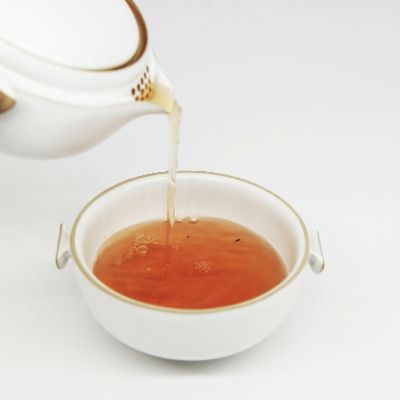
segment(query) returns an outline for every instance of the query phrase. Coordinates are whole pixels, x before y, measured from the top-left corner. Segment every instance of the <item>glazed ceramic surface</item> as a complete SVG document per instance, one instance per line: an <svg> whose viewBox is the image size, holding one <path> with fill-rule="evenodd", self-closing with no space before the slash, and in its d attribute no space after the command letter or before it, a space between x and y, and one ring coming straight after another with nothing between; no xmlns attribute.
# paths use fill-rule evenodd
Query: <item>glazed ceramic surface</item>
<svg viewBox="0 0 400 400"><path fill-rule="evenodd" d="M89 0L82 2L66 2L50 0L43 0L39 3L23 0L0 5L0 151L23 156L48 158L68 156L85 150L99 143L123 125L141 115L162 112L159 108L145 101L149 96L152 85L159 83L171 89L168 81L160 69L150 48L146 26L142 16L133 1ZM113 29L104 29L111 25Z"/></svg>
<svg viewBox="0 0 400 400"><path fill-rule="evenodd" d="M108 288L93 275L92 268L99 248L104 241L116 232L130 225L148 220L165 218L167 174L163 173L144 176L123 182L105 191L92 200L81 212L75 222L70 239L70 250L75 263L79 285L88 306L95 319L110 333L125 344L143 352L160 357L179 360L205 360L228 356L249 348L265 338L278 327L294 306L302 285L303 271L309 262L317 273L323 269L323 259L319 247L318 237L310 236L297 212L285 201L267 189L241 179L219 174L200 172L178 172L177 213L182 216L208 216L228 219L246 226L266 238L280 254L287 268L288 276L283 282L269 292L248 301L230 306L201 310L176 309L151 305L130 299ZM64 267L68 250L63 251L62 237L58 255L59 267Z"/></svg>

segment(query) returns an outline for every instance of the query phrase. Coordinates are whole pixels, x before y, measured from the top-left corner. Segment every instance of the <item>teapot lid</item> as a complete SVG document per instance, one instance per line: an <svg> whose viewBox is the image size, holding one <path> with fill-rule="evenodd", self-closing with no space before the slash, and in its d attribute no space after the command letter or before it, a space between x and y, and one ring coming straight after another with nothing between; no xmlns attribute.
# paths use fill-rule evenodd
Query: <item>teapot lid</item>
<svg viewBox="0 0 400 400"><path fill-rule="evenodd" d="M0 7L0 39L17 48L35 57L47 62L69 68L82 70L97 71L117 70L134 63L139 59L145 50L147 43L147 33L145 24L139 10L132 0L70 0L66 1L56 0L14 0L6 3L6 7Z"/></svg>

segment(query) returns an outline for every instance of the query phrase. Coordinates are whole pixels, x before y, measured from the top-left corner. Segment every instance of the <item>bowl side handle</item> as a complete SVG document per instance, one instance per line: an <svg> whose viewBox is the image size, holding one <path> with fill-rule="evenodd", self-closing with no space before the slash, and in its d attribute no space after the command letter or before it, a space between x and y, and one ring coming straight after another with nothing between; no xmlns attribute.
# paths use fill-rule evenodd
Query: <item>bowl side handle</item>
<svg viewBox="0 0 400 400"><path fill-rule="evenodd" d="M310 256L308 261L312 271L317 274L321 273L325 267L325 260L321 244L319 232L316 230L312 230L309 235L310 241Z"/></svg>
<svg viewBox="0 0 400 400"><path fill-rule="evenodd" d="M57 241L55 261L56 267L60 270L64 269L67 265L71 257L71 254L69 244L69 238L70 234L68 229L61 222L59 229L58 237Z"/></svg>

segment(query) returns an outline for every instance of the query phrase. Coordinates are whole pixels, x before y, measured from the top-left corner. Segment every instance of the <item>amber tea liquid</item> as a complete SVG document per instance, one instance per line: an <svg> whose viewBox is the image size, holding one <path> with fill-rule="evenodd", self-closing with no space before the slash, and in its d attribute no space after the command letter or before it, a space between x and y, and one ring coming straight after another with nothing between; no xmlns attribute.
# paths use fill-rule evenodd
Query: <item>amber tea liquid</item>
<svg viewBox="0 0 400 400"><path fill-rule="evenodd" d="M225 306L245 301L265 293L281 282L286 276L286 269L277 252L265 239L239 224L221 219L213 218L187 219L175 221L173 229L173 242L167 243L167 221L154 221L130 227L112 236L101 248L93 270L98 279L114 290L130 298L154 305L188 309L201 309Z"/></svg>

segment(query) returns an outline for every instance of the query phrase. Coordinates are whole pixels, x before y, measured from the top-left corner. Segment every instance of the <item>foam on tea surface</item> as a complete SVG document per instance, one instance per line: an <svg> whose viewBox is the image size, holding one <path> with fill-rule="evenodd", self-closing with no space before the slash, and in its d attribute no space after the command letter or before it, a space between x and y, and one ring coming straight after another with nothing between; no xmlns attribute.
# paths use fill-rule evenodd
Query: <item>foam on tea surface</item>
<svg viewBox="0 0 400 400"><path fill-rule="evenodd" d="M275 249L262 237L242 226L230 221L214 218L186 219L175 221L173 229L173 239L167 239L168 231L166 221L154 221L132 226L112 236L101 248L93 270L95 276L112 289L128 297L144 302L162 306L191 309L200 309L225 306L241 302L265 293L281 282L286 276L286 271L283 263Z"/></svg>

